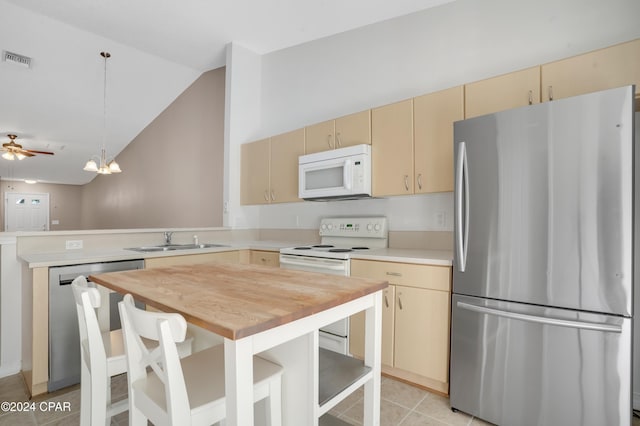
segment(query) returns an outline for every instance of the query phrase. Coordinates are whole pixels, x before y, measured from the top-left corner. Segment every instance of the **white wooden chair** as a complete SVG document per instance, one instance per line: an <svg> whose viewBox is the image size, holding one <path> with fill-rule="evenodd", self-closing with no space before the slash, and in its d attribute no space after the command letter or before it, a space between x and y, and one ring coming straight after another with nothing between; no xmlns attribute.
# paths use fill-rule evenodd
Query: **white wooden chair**
<svg viewBox="0 0 640 426"><path fill-rule="evenodd" d="M208 425L218 422L223 422L226 416L224 366L224 354L223 345L215 346L193 354L180 360L177 355L175 343L185 339L186 320L179 314L149 312L136 308L130 295L126 295L119 305L129 369L128 383L129 391L129 426L147 425L147 419L155 425ZM254 355L253 367L254 387L254 402L267 398L266 415L271 426L281 426L281 385L282 367ZM143 344L141 338L159 341L159 347L151 351Z"/></svg>
<svg viewBox="0 0 640 426"><path fill-rule="evenodd" d="M99 291L95 288L89 287L85 276L78 276L71 284L75 299L79 324L79 329L81 348L81 425L102 426L110 424L111 417L128 410L128 402L127 398L111 404L111 377L127 372L127 364L124 349L122 330L116 330L108 332L101 332L95 310L101 303ZM180 352L182 356L190 355L193 338L189 337L180 347ZM145 341L150 345L158 345L153 342Z"/></svg>

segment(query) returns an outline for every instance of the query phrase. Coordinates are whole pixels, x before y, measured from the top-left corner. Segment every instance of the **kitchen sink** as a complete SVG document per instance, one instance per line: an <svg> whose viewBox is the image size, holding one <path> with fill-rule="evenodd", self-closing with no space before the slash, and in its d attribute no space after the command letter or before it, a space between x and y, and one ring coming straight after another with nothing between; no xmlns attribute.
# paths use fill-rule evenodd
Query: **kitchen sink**
<svg viewBox="0 0 640 426"><path fill-rule="evenodd" d="M154 246L145 246L129 248L125 250L129 250L141 252L159 252L164 251L187 250L200 249L222 247L228 247L227 245L210 243L203 244L174 244Z"/></svg>

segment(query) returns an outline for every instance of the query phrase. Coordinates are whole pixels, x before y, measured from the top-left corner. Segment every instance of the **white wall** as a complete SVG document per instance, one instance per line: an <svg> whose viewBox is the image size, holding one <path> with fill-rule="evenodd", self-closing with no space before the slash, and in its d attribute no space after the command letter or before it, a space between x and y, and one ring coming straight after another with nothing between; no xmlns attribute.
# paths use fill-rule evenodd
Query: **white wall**
<svg viewBox="0 0 640 426"><path fill-rule="evenodd" d="M231 143L245 143L357 111L571 56L640 37L640 25L636 22L640 12L639 0L562 0L519 1L509 0L459 0L442 6L264 55L260 59L261 71L250 84L260 87L260 94L255 94L253 100L260 103L259 125L254 125ZM432 229L434 216L439 209L447 212L446 229L451 229L452 195L398 197L379 203L375 200L352 202L332 202L322 205L307 202L279 206L243 207L232 201L225 225L243 227L281 228L314 227L321 216L342 214L348 207L351 214L369 214L370 208L389 217L391 230ZM228 168L239 169L239 157ZM243 113L241 107L233 113Z"/></svg>

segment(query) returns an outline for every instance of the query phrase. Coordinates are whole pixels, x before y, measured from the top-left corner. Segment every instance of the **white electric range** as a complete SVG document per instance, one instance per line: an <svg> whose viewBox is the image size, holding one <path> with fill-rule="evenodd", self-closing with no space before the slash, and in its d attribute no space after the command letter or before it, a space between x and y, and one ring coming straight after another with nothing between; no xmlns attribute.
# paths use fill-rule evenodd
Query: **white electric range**
<svg viewBox="0 0 640 426"><path fill-rule="evenodd" d="M350 260L353 253L364 252L377 248L383 248L388 247L388 236L387 219L383 217L339 217L321 219L319 233L321 240L320 244L304 245L280 249L280 268L291 269L345 276L350 276ZM320 329L320 347L348 355L349 332L349 319L345 318Z"/></svg>

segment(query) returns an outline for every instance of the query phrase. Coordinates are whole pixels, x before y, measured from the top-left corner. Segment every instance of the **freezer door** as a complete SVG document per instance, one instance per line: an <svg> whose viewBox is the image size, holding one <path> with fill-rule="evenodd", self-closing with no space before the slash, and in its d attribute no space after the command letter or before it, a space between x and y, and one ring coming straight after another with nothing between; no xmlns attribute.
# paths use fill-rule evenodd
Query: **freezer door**
<svg viewBox="0 0 640 426"><path fill-rule="evenodd" d="M633 113L634 87L630 86L541 104L456 122L454 129L456 167L455 220L454 293L629 316L632 312L632 291Z"/></svg>
<svg viewBox="0 0 640 426"><path fill-rule="evenodd" d="M496 424L505 425L538 425L542 426L563 425L631 425L631 318L626 318L497 301L454 295L452 307L452 324L450 390L450 401L452 407Z"/></svg>

